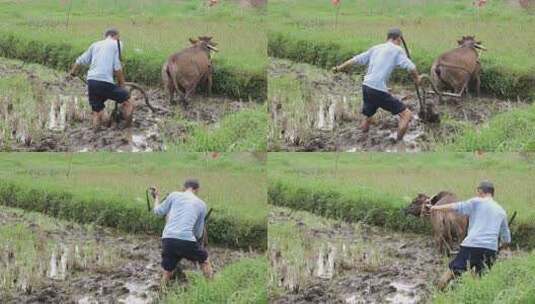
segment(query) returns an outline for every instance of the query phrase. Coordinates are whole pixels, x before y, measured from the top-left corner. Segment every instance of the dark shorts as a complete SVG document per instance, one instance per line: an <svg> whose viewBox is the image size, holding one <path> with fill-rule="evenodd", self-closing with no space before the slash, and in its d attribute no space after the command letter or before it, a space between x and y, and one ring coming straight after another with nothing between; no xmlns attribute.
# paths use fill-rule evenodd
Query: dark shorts
<svg viewBox="0 0 535 304"><path fill-rule="evenodd" d="M112 83L102 81L92 80L87 80L88 90L88 94L89 102L94 112L98 112L102 111L105 107L105 101L109 99L113 100L119 103L121 103L129 99L129 94L127 90Z"/></svg>
<svg viewBox="0 0 535 304"><path fill-rule="evenodd" d="M363 98L363 103L362 114L368 117L374 116L379 107L395 115L399 114L406 109L406 105L396 98L390 94L385 92L374 89L364 85L362 86Z"/></svg>
<svg viewBox="0 0 535 304"><path fill-rule="evenodd" d="M484 248L467 247L461 246L459 252L454 259L450 262L449 267L456 275L460 275L463 272L467 271L469 267L474 270L480 275L483 270L491 268L496 258L496 251Z"/></svg>
<svg viewBox="0 0 535 304"><path fill-rule="evenodd" d="M182 258L185 258L191 261L203 263L207 260L208 256L207 251L203 248L196 242L177 239L171 238L162 238L162 260L161 265L163 269L170 272L174 270Z"/></svg>

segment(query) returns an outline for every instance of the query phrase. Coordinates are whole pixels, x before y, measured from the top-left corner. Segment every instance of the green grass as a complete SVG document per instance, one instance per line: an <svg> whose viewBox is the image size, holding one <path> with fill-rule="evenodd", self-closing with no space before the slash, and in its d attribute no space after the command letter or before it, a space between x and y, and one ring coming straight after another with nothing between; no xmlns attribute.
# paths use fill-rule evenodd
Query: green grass
<svg viewBox="0 0 535 304"><path fill-rule="evenodd" d="M190 286L183 288L178 288L169 292L161 303L172 304L177 304L226 303L247 304L251 303L258 304L268 303L267 298L266 282L267 274L267 264L265 256L252 259L245 259L225 267L221 272L217 273L212 281L207 280L199 274L189 274Z"/></svg>
<svg viewBox="0 0 535 304"><path fill-rule="evenodd" d="M495 151L499 152L510 151L527 151L525 152L535 151L535 104L525 108L523 107L499 114L491 118L488 122L479 127L468 126L463 128L460 132L453 137L451 143L445 143L437 149L439 150L460 151L474 151L478 150L485 151Z"/></svg>
<svg viewBox="0 0 535 304"><path fill-rule="evenodd" d="M145 189L152 184L159 185L162 193L179 190L185 178L197 177L201 183L200 197L215 210L210 223L213 242L234 246L265 248L267 230L266 225L266 181L262 155L242 153L228 154L196 153L179 153L124 154L104 153L87 154L33 153L0 154L0 195L3 203L11 206L39 211L52 215L84 222L93 222L135 232L142 231L160 233L164 221L147 212L145 198Z"/></svg>
<svg viewBox="0 0 535 304"><path fill-rule="evenodd" d="M170 54L190 45L188 38L205 35L212 36L221 51L213 55L215 66L214 92L235 96L260 98L265 95L265 81L266 47L267 39L264 33L263 14L258 11L241 8L229 1L224 1L218 6L208 8L204 1L190 0L181 1L163 0L142 0L138 1L116 0L112 2L100 0L90 2L78 0L55 1L51 0L26 0L24 1L3 1L0 5L0 30L3 34L0 50L1 55L45 64L64 69L94 41L101 39L103 31L108 27L114 26L120 29L124 47L125 68L127 79L151 84L159 83L161 66Z"/></svg>
<svg viewBox="0 0 535 304"><path fill-rule="evenodd" d="M253 108L242 110L235 113L228 114L221 119L217 124L208 126L195 123L190 124L186 123L188 131L188 137L182 142L177 142L173 138L169 138L170 144L169 150L197 152L212 151L240 152L249 151L266 151L266 138L267 118L264 106L259 105Z"/></svg>
<svg viewBox="0 0 535 304"><path fill-rule="evenodd" d="M510 259L496 264L491 271L479 279L468 275L463 276L458 285L444 293L437 293L432 303L439 304L461 303L472 304L494 303L507 304L522 304L535 303L535 286L533 283L533 278L535 274L535 253L530 253L532 254Z"/></svg>
<svg viewBox="0 0 535 304"><path fill-rule="evenodd" d="M442 190L449 190L455 192L461 200L475 196L475 188L481 179L490 179L496 184L496 199L511 216L513 210L519 213L514 229L519 234L517 241L526 246L533 246L532 234L535 227L535 191L535 181L532 177L535 164L534 156L521 154L485 154L481 156L469 153L424 153L415 155L372 153L363 154L347 153L338 153L338 163L336 153L270 153L268 163L269 201L278 205L295 207L324 215L352 220L361 220L396 229L417 230L418 226L415 218L404 216L400 209L409 205L411 200L419 193L435 194Z"/></svg>
<svg viewBox="0 0 535 304"><path fill-rule="evenodd" d="M397 1L342 1L337 26L336 22L336 9L328 1L318 0L302 1L272 0L268 6L270 26L269 43L268 50L271 55L315 64L325 67L330 67L385 40L385 34L388 28L395 26L401 27L407 39L412 55L421 71L427 72L433 60L441 53L457 46L456 42L461 36L474 34L477 38L482 40L489 50L482 55L483 69L482 90L501 96L513 97L519 95L525 97L534 93L532 89L534 82L533 73L535 66L530 56L534 37L524 34L535 26L535 18L527 12L512 6L505 1L491 1L478 13L470 1L441 1L437 0Z"/></svg>

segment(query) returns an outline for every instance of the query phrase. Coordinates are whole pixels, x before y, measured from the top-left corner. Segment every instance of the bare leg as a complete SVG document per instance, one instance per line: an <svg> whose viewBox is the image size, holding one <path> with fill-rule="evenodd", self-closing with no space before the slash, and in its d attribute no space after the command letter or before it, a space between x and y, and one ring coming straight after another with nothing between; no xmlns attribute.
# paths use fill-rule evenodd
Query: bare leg
<svg viewBox="0 0 535 304"><path fill-rule="evenodd" d="M131 100L128 100L122 103L122 113L123 117L126 122L126 127L130 127L132 122L133 118L134 105L129 101Z"/></svg>
<svg viewBox="0 0 535 304"><path fill-rule="evenodd" d="M172 278L173 274L173 271L169 271L163 270L162 278L163 280L163 282L166 286L169 283Z"/></svg>
<svg viewBox="0 0 535 304"><path fill-rule="evenodd" d="M367 133L369 130L370 126L373 122L373 118L371 117L366 117L366 118L362 124L360 126L361 130L363 133Z"/></svg>
<svg viewBox="0 0 535 304"><path fill-rule="evenodd" d="M455 277L454 273L450 270L448 269L441 277L438 282L437 284L437 288L441 291L443 291L448 285L451 280Z"/></svg>
<svg viewBox="0 0 535 304"><path fill-rule="evenodd" d="M99 112L92 111L92 127L95 131L96 130L100 127L100 117Z"/></svg>
<svg viewBox="0 0 535 304"><path fill-rule="evenodd" d="M92 111L92 127L94 130L98 130L101 126L104 126L109 127L109 122L107 118L108 118L105 111L103 110L99 112Z"/></svg>
<svg viewBox="0 0 535 304"><path fill-rule="evenodd" d="M200 264L202 271L204 275L207 279L212 279L213 277L213 270L209 259L208 258L205 262Z"/></svg>
<svg viewBox="0 0 535 304"><path fill-rule="evenodd" d="M397 140L400 141L402 140L409 126L409 124L412 119L412 113L407 107L405 110L400 113L399 114L398 132L397 136Z"/></svg>

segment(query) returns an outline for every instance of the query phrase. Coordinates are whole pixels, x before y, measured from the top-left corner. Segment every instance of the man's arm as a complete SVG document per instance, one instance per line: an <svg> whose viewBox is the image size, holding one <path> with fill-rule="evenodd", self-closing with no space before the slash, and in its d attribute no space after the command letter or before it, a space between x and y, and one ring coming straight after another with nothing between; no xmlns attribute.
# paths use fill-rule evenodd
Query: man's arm
<svg viewBox="0 0 535 304"><path fill-rule="evenodd" d="M125 82L125 77L122 69L122 65L120 59L119 53L119 49L117 49L117 51L114 57L113 65L114 67L114 74L117 80L118 85L120 86L124 86Z"/></svg>
<svg viewBox="0 0 535 304"><path fill-rule="evenodd" d="M125 79L124 74L122 70L117 70L113 72L115 76L116 77L118 86L124 86L125 82Z"/></svg>
<svg viewBox="0 0 535 304"><path fill-rule="evenodd" d="M154 188L153 192L154 204L153 210L154 214L155 214L159 216L166 216L170 209L171 203L170 195L166 197L164 201L160 203L160 195L159 191L156 187L152 187Z"/></svg>
<svg viewBox="0 0 535 304"><path fill-rule="evenodd" d="M432 211L455 211L456 209L456 204L458 203L452 203L443 205L435 206L433 206L429 209Z"/></svg>
<svg viewBox="0 0 535 304"><path fill-rule="evenodd" d="M87 65L91 63L92 57L92 53L93 45L92 45L80 56L79 56L75 62L70 70L69 74L74 77L78 72L80 68L81 65Z"/></svg>
<svg viewBox="0 0 535 304"><path fill-rule="evenodd" d="M397 58L397 60L396 65L401 68L408 70L413 80L416 84L420 84L421 80L417 69L415 64L412 61L406 54L405 52L401 50Z"/></svg>
<svg viewBox="0 0 535 304"><path fill-rule="evenodd" d="M206 207L203 206L202 210L195 224L194 231L195 237L198 239L196 240L201 240L203 236L205 221L206 211Z"/></svg>
<svg viewBox="0 0 535 304"><path fill-rule="evenodd" d="M504 217L500 226L500 249L503 249L508 247L512 240L511 239L511 234L507 221L507 217Z"/></svg>
<svg viewBox="0 0 535 304"><path fill-rule="evenodd" d="M371 53L371 49L363 53L357 55L338 66L336 66L331 70L334 72L344 71L347 68L356 64L364 65L368 64L370 59Z"/></svg>
<svg viewBox="0 0 535 304"><path fill-rule="evenodd" d="M472 211L472 205L473 205L471 200L470 200L463 202L459 202L442 205L437 206L433 206L429 209L432 211L454 211L459 213L463 215L469 215Z"/></svg>

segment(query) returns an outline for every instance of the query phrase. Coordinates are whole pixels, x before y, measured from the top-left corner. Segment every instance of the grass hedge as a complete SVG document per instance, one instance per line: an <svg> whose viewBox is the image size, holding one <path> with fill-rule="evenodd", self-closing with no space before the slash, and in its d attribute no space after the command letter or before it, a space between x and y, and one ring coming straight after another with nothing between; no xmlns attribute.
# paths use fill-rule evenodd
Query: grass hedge
<svg viewBox="0 0 535 304"><path fill-rule="evenodd" d="M404 207L398 207L404 204L399 199L382 194L374 193L369 189L354 188L351 192L341 193L335 189L323 188L314 183L305 183L301 180L298 186L294 181L279 179L270 181L268 189L268 203L272 205L307 211L324 217L339 219L350 222L361 222L403 232L425 233L429 235L431 227L427 221L404 213ZM525 249L535 249L535 221L524 223L516 223L511 227L513 238L513 246L518 246Z"/></svg>
<svg viewBox="0 0 535 304"><path fill-rule="evenodd" d="M111 198L106 200L96 199L80 199L66 191L49 191L24 187L14 182L0 180L0 204L11 207L40 212L50 216L71 220L81 223L92 223L115 228L132 233L141 233L160 234L165 223L163 219L146 210L146 204L134 205L118 198ZM216 210L208 222L209 243L238 248L252 248L262 250L267 249L267 226L241 219L227 212Z"/></svg>
<svg viewBox="0 0 535 304"><path fill-rule="evenodd" d="M299 62L304 62L324 68L330 68L352 57L357 53L365 51L365 48L359 49L352 49L342 48L339 44L332 42L318 42L292 37L287 34L279 32L270 32L268 35L268 55L272 57L283 58ZM535 71L523 73L517 72L507 68L494 61L483 58L482 63L481 86L482 92L490 94L498 97L515 99L518 98L531 98L535 97ZM434 59L435 58L429 57L414 59L421 73L428 73ZM407 73L400 71L395 71L392 76L392 80L396 82L409 83L410 79ZM358 70L363 71L362 66Z"/></svg>
<svg viewBox="0 0 535 304"><path fill-rule="evenodd" d="M268 188L268 203L272 205L307 211L324 217L339 219L350 222L362 222L395 230L406 232L430 232L430 225L421 219L405 214L404 210L400 207L396 207L389 202L389 198L385 197L385 201L372 201L367 198L365 194L356 189L353 195L349 195L343 194L333 189L321 189L312 184L306 184L302 183L299 187L284 180L271 181Z"/></svg>
<svg viewBox="0 0 535 304"><path fill-rule="evenodd" d="M0 56L30 62L42 64L54 68L67 71L74 62L85 50L76 48L66 43L50 42L21 38L12 33L0 32ZM265 71L257 73L241 71L222 60L215 60L214 64L213 87L213 92L217 94L246 99L250 98L259 101L267 99L267 76ZM131 81L153 86L161 84L161 68L166 58L144 54L130 53L123 61L128 81Z"/></svg>

